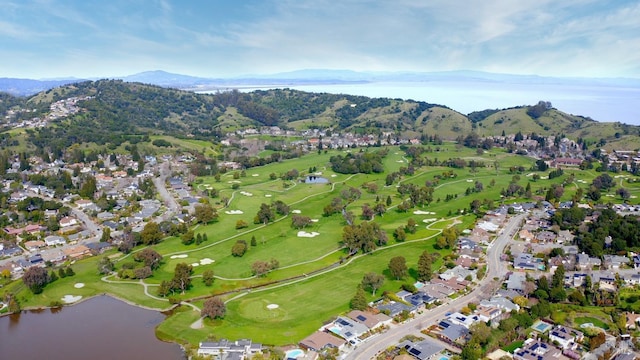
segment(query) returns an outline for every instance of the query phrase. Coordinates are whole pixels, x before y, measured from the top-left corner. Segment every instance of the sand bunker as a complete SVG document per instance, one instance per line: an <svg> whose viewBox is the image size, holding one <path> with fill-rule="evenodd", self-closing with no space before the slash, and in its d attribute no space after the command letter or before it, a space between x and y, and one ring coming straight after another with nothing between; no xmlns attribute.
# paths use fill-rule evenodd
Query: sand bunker
<svg viewBox="0 0 640 360"><path fill-rule="evenodd" d="M404 161L402 160L397 160L396 162L400 163L404 163Z"/></svg>
<svg viewBox="0 0 640 360"><path fill-rule="evenodd" d="M332 174L331 177L337 177L337 175L336 174Z"/></svg>
<svg viewBox="0 0 640 360"><path fill-rule="evenodd" d="M301 212L301 210L295 209L296 210L292 210L291 213L296 214L300 214Z"/></svg>
<svg viewBox="0 0 640 360"><path fill-rule="evenodd" d="M268 308L266 309L273 310L279 308L279 305L277 304L270 304L266 306Z"/></svg>
<svg viewBox="0 0 640 360"><path fill-rule="evenodd" d="M193 267L197 267L201 264L197 263L192 263L191 266Z"/></svg>
<svg viewBox="0 0 640 360"><path fill-rule="evenodd" d="M319 221L319 219L310 219L310 221L315 223Z"/></svg>
<svg viewBox="0 0 640 360"><path fill-rule="evenodd" d="M429 218L421 220L425 223L428 223L433 222L437 220L437 218Z"/></svg>
<svg viewBox="0 0 640 360"><path fill-rule="evenodd" d="M82 299L82 296L65 295L65 296L61 298L62 301L67 304L76 302Z"/></svg>
<svg viewBox="0 0 640 360"><path fill-rule="evenodd" d="M171 259L186 258L189 256L186 254L180 254L178 255L173 255L169 258Z"/></svg>
<svg viewBox="0 0 640 360"><path fill-rule="evenodd" d="M265 194L265 197L270 198L268 197L272 197L272 195L270 194Z"/></svg>
<svg viewBox="0 0 640 360"><path fill-rule="evenodd" d="M242 182L238 180L232 180L227 182L231 184L238 183L238 184Z"/></svg>
<svg viewBox="0 0 640 360"><path fill-rule="evenodd" d="M249 192L243 191L242 191L239 193L245 196L253 196L253 194Z"/></svg>
<svg viewBox="0 0 640 360"><path fill-rule="evenodd" d="M473 182L473 180L471 179L467 179L466 182Z"/></svg>
<svg viewBox="0 0 640 360"><path fill-rule="evenodd" d="M258 174L252 174L252 177L256 177L260 175Z"/></svg>
<svg viewBox="0 0 640 360"><path fill-rule="evenodd" d="M243 214L243 211L239 210L228 210L230 211L225 211L226 214L233 215Z"/></svg>
<svg viewBox="0 0 640 360"><path fill-rule="evenodd" d="M319 235L321 234L317 232L311 232L299 231L297 234L298 237L307 237L312 238Z"/></svg>
<svg viewBox="0 0 640 360"><path fill-rule="evenodd" d="M435 215L435 212L425 211L419 210L417 210L413 212L413 214L418 215Z"/></svg>
<svg viewBox="0 0 640 360"><path fill-rule="evenodd" d="M214 260L213 260L209 258L203 258L205 259L201 259L200 262L201 265L208 265L214 263Z"/></svg>
<svg viewBox="0 0 640 360"><path fill-rule="evenodd" d="M76 283L74 286L74 287L80 289L78 288L82 288L86 285L83 283Z"/></svg>

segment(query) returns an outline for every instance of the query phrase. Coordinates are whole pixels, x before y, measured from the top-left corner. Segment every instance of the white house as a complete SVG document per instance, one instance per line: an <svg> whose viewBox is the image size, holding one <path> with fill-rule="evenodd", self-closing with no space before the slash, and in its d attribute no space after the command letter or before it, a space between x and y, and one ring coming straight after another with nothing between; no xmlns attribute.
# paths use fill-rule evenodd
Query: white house
<svg viewBox="0 0 640 360"><path fill-rule="evenodd" d="M66 244L66 242L64 238L60 236L52 235L51 235L44 238L44 241L47 246L51 246L62 245Z"/></svg>

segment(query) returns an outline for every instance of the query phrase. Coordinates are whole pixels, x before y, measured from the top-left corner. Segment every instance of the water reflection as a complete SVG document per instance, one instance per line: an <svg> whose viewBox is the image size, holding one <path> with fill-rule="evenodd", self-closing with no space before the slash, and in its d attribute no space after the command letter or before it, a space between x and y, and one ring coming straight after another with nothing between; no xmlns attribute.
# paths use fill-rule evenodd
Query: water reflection
<svg viewBox="0 0 640 360"><path fill-rule="evenodd" d="M25 311L20 314L14 314L0 318L0 359L30 359L45 358L49 360L64 359L90 359L94 360L121 359L185 359L178 345L160 341L155 336L155 327L166 317L161 313L135 307L108 296L100 296L69 307L46 310Z"/></svg>

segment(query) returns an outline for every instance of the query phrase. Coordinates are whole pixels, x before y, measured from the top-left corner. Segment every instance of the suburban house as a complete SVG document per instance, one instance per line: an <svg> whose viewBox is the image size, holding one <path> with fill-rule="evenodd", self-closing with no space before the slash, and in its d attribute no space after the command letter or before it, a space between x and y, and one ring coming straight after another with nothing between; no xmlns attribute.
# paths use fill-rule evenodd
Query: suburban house
<svg viewBox="0 0 640 360"><path fill-rule="evenodd" d="M524 241L529 242L530 242L535 238L534 234L530 231L526 229L524 229L519 231L519 238Z"/></svg>
<svg viewBox="0 0 640 360"><path fill-rule="evenodd" d="M526 274L524 273L519 272L515 272L511 274L506 282L507 284L507 289L515 291L519 293L523 293L526 280Z"/></svg>
<svg viewBox="0 0 640 360"><path fill-rule="evenodd" d="M63 237L54 235L50 235L46 237L45 236L44 241L47 246L51 246L62 245L66 244L66 240Z"/></svg>
<svg viewBox="0 0 640 360"><path fill-rule="evenodd" d="M91 255L91 251L90 250L87 246L81 244L79 245L71 246L64 249L63 250L63 251L68 258L73 259L78 259L86 256L90 256Z"/></svg>
<svg viewBox="0 0 640 360"><path fill-rule="evenodd" d="M443 273L440 274L439 277L444 280L456 279L458 281L470 279L472 281L476 279L476 270L470 270L460 266L456 266L455 268L449 269Z"/></svg>
<svg viewBox="0 0 640 360"><path fill-rule="evenodd" d="M24 242L24 246L28 251L32 251L37 250L42 247L46 246L46 243L43 241L38 240L34 240L32 241L28 241Z"/></svg>
<svg viewBox="0 0 640 360"><path fill-rule="evenodd" d="M556 239L556 234L550 231L543 230L545 231L541 231L536 234L536 238L537 242L542 243L553 243Z"/></svg>
<svg viewBox="0 0 640 360"><path fill-rule="evenodd" d="M348 341L353 343L357 342L359 337L369 331L368 327L363 324L346 317L339 316L337 319L328 325L325 326L325 330L327 330Z"/></svg>
<svg viewBox="0 0 640 360"><path fill-rule="evenodd" d="M542 262L542 259L534 258L532 254L524 253L520 253L515 257L513 261L513 265L514 269L527 270L538 270L539 266Z"/></svg>
<svg viewBox="0 0 640 360"><path fill-rule="evenodd" d="M448 316L448 320L450 323L459 325L463 326L468 329L471 325L479 321L480 321L480 319L478 315L465 315L458 312L454 312Z"/></svg>
<svg viewBox="0 0 640 360"><path fill-rule="evenodd" d="M59 224L61 228L63 228L77 225L78 223L76 219L72 217L66 216L61 219L60 218Z"/></svg>
<svg viewBox="0 0 640 360"><path fill-rule="evenodd" d="M618 270L623 266L628 264L629 262L629 258L625 256L613 255L604 255L603 258L604 267L608 269L614 270Z"/></svg>
<svg viewBox="0 0 640 360"><path fill-rule="evenodd" d="M579 270L590 270L594 267L598 267L601 266L601 260L598 258L594 257L590 257L586 254L582 253L578 254L577 255L576 268Z"/></svg>
<svg viewBox="0 0 640 360"><path fill-rule="evenodd" d="M513 355L513 360L556 360L562 355L561 351L551 345L536 339L529 338L524 342L523 347L516 349Z"/></svg>
<svg viewBox="0 0 640 360"><path fill-rule="evenodd" d="M386 315L381 313L376 314L359 310L353 310L347 314L348 317L366 326L369 330L373 330L379 327L388 325L392 323L392 318Z"/></svg>
<svg viewBox="0 0 640 360"><path fill-rule="evenodd" d="M502 310L497 307L493 306L485 306L479 305L481 306L478 306L474 313L474 314L478 316L480 321L482 321L486 323L493 320L497 318L502 314Z"/></svg>
<svg viewBox="0 0 640 360"><path fill-rule="evenodd" d="M320 352L328 348L335 348L341 350L346 343L347 342L343 339L335 336L329 333L321 331L317 331L300 341L299 345L305 349L312 350L318 352Z"/></svg>
<svg viewBox="0 0 640 360"><path fill-rule="evenodd" d="M487 306L485 307L493 306L498 308L505 312L520 311L520 306L514 303L510 300L505 297L498 296L494 296L488 300L481 300L479 304L481 306Z"/></svg>
<svg viewBox="0 0 640 360"><path fill-rule="evenodd" d="M410 313L415 311L418 309L414 306L410 306L400 302L392 301L388 303L383 303L376 306L379 311L384 313L392 317L394 317L400 314L404 311L406 311Z"/></svg>
<svg viewBox="0 0 640 360"><path fill-rule="evenodd" d="M470 331L465 327L461 325L455 324L447 320L443 320L438 323L439 328L441 329L437 334L440 339L448 343L453 344L459 344L463 343Z"/></svg>
<svg viewBox="0 0 640 360"><path fill-rule="evenodd" d="M399 348L403 348L411 355L415 358L421 360L426 360L437 359L441 353L445 348L442 346L432 341L428 340L424 340L417 343L407 340L398 345Z"/></svg>
<svg viewBox="0 0 640 360"><path fill-rule="evenodd" d="M635 269L640 269L640 255L634 255L633 258L633 264Z"/></svg>
<svg viewBox="0 0 640 360"><path fill-rule="evenodd" d="M584 337L582 333L578 331L561 326L557 326L551 330L549 334L549 340L553 342L557 342L564 349L573 349L578 345L575 343L581 341Z"/></svg>
<svg viewBox="0 0 640 360"><path fill-rule="evenodd" d="M224 339L217 342L200 342L198 352L197 350L198 355L210 356L214 359L219 360L241 360L251 358L253 355L262 351L262 344L255 344L250 340L245 339L232 342L228 340Z"/></svg>

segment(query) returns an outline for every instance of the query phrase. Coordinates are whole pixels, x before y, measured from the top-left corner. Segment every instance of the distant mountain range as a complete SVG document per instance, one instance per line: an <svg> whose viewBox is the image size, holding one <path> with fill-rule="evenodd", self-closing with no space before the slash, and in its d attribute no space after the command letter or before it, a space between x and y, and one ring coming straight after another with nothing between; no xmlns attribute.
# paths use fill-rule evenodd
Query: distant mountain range
<svg viewBox="0 0 640 360"><path fill-rule="evenodd" d="M291 85L352 84L382 82L480 82L518 84L553 84L640 87L640 79L618 78L569 78L547 77L532 75L522 75L502 74L473 71L421 72L361 72L345 70L307 69L267 75L249 75L230 78L207 78L171 73L159 70L144 72L122 77L112 77L112 79L120 79L127 82L137 82L166 87L191 90L209 90L219 88L240 87L250 85ZM32 79L0 78L0 91L20 96L29 96L55 87L94 79L80 79L76 78L36 80Z"/></svg>

